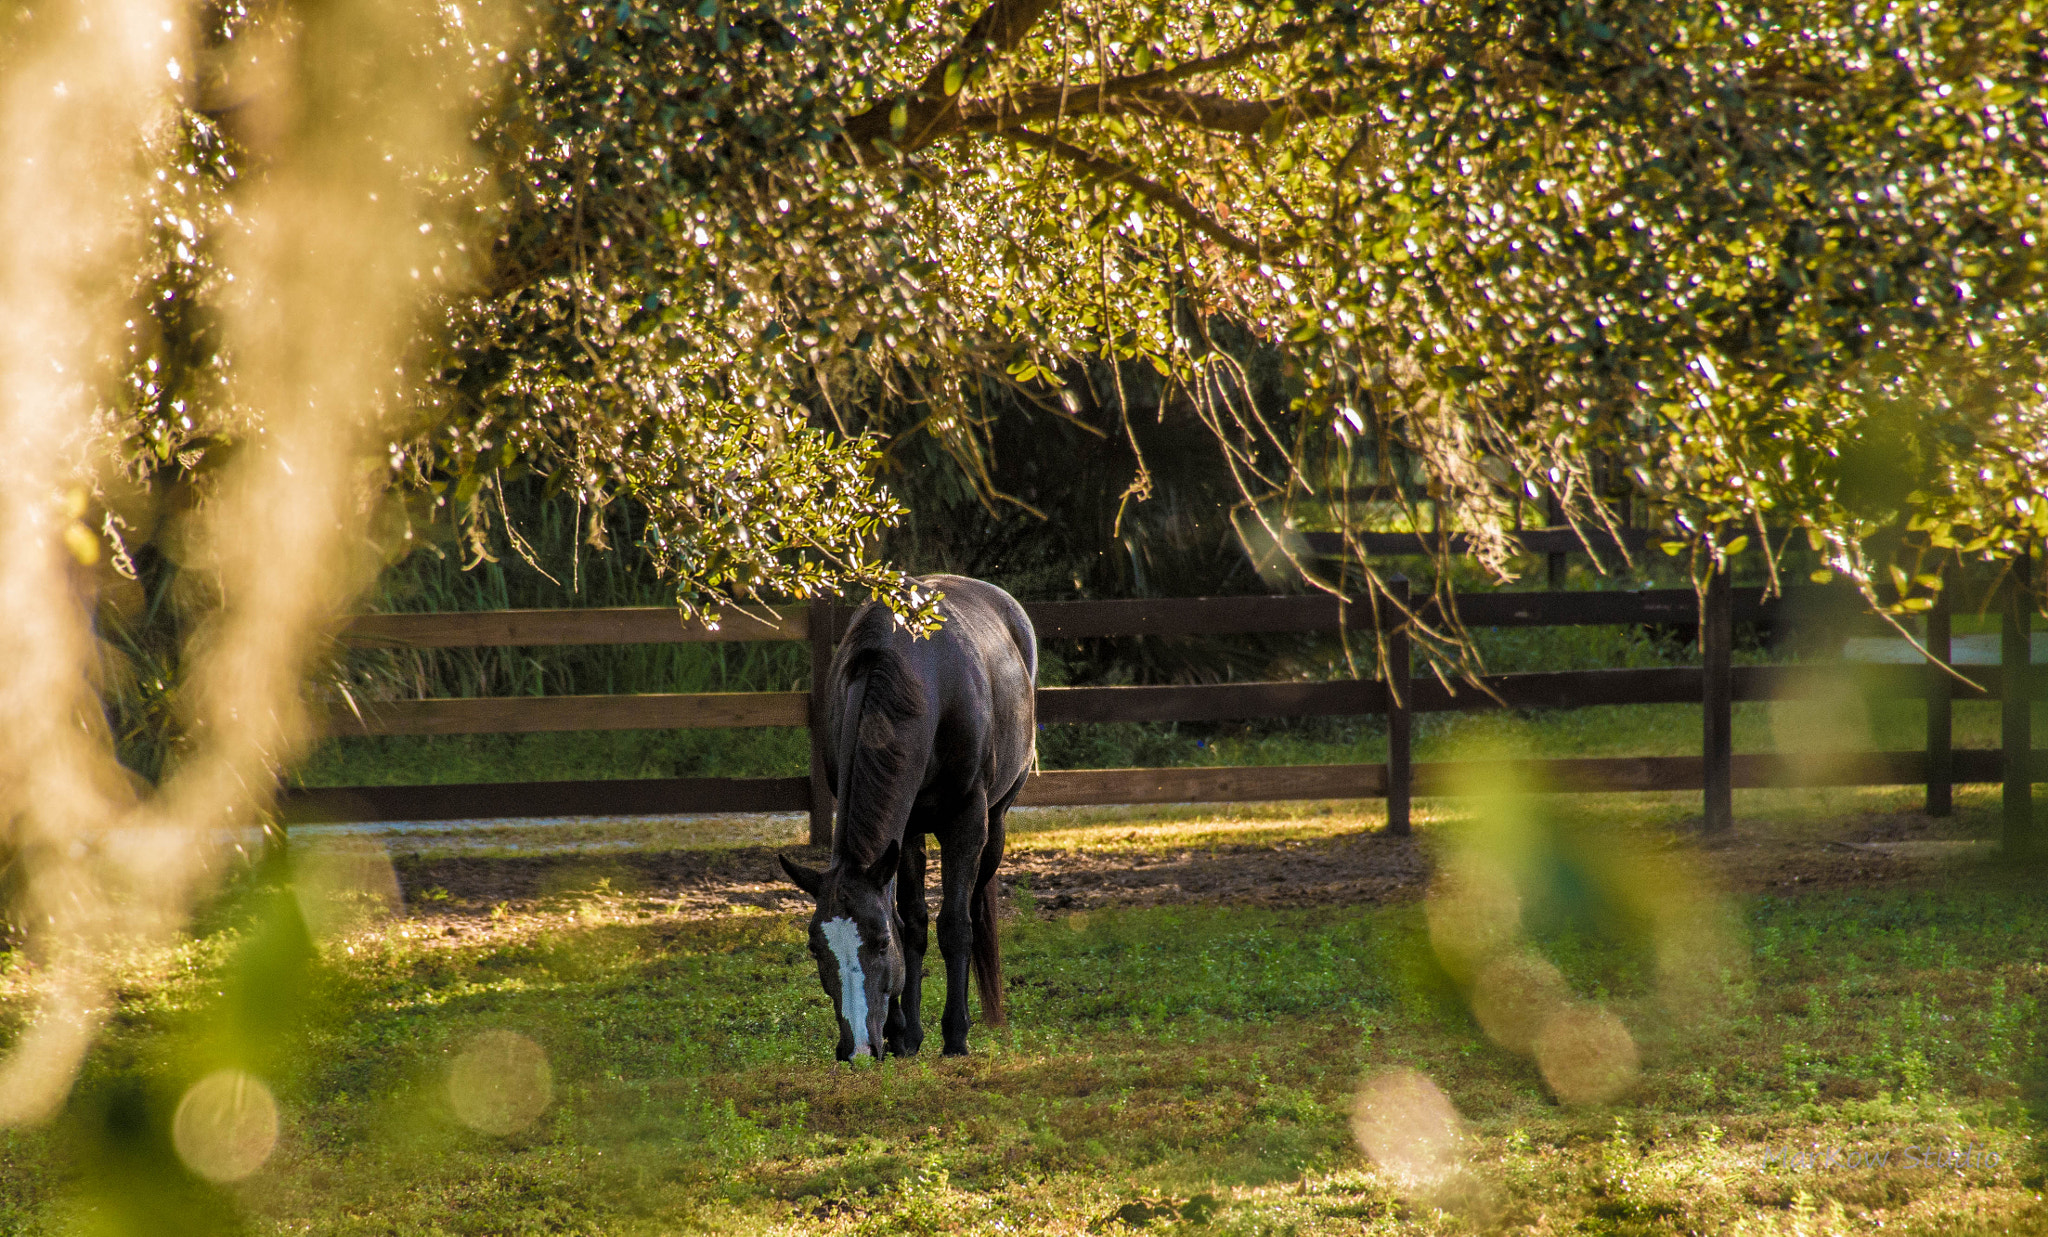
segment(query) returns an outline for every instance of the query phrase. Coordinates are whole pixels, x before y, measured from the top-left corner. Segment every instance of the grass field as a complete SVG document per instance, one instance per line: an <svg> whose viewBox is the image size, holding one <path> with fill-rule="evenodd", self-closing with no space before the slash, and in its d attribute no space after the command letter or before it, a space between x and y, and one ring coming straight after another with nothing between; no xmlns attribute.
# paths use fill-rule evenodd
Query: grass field
<svg viewBox="0 0 2048 1237"><path fill-rule="evenodd" d="M1538 804L1425 802L1415 856L1434 871L1372 902L1203 897L1058 912L1028 883L1011 890L1005 926L1012 1023L973 1031L971 1057L834 1067L830 1013L788 903L753 903L744 871L711 903L609 861L567 862L527 894L494 895L490 859L440 860L432 837L408 845L405 902L386 918L389 874L358 847L304 843L295 889L252 878L175 954L132 961L109 1032L66 1115L49 1131L0 1133L0 1233L630 1234L812 1231L868 1234L1181 1232L1960 1233L2045 1230L2040 1001L2048 986L2048 913L2035 872L2000 864L1975 840L1995 833L1991 795L1970 790L1952 822L1927 822L1906 792L1744 793L1738 841L1701 849L1674 832L1697 798L1600 796ZM1034 874L1204 861L1296 872L1388 854L1372 809L1332 804L1020 813L1017 865ZM280 1117L275 1151L240 1183L211 1185L182 1167L178 1099L223 1065L267 1079ZM1512 956L1560 976L1567 1008L1600 1024L1556 1052L1535 1048L1484 995L1487 960ZM778 826L711 822L642 840L762 867ZM0 1044L20 1033L31 964L0 954ZM1362 1124L1379 1158L1362 1153L1352 1122L1361 1091L1377 1097ZM1456 1109L1458 1138L1434 1139L1433 1102Z"/></svg>

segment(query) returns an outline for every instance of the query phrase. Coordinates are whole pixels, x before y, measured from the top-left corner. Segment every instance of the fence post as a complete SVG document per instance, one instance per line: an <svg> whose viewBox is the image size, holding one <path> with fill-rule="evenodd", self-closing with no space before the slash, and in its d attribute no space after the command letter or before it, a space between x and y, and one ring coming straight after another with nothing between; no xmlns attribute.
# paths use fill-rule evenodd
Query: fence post
<svg viewBox="0 0 2048 1237"><path fill-rule="evenodd" d="M1926 723L1926 814L1937 818L1951 815L1953 777L1952 676L1948 669L1952 658L1952 635L1950 587L1952 574L1946 566L1942 569L1943 587L1935 594L1934 605L1926 614L1926 648L1937 664L1929 665Z"/></svg>
<svg viewBox="0 0 2048 1237"><path fill-rule="evenodd" d="M1410 583L1405 575L1394 575L1385 582L1395 629L1386 634L1384 680L1387 691L1388 747L1387 778L1387 829L1390 834L1406 837L1411 831L1412 779L1412 654L1407 612L1410 606Z"/></svg>
<svg viewBox="0 0 2048 1237"><path fill-rule="evenodd" d="M835 605L829 598L819 597L810 603L807 615L811 665L808 717L810 744L810 806L809 841L812 846L829 847L832 842L834 803L826 775L828 727L829 672L836 641Z"/></svg>
<svg viewBox="0 0 2048 1237"><path fill-rule="evenodd" d="M2031 584L2031 545L2025 545L2012 563L2006 583L2001 636L2001 659L2003 800L2002 849L2008 856L2031 857L2033 844L2031 756L2031 618L2034 605Z"/></svg>
<svg viewBox="0 0 2048 1237"><path fill-rule="evenodd" d="M1559 591L1564 589L1567 569L1566 553L1552 552L1546 556L1546 575L1548 591ZM1548 497L1546 511L1548 529L1555 530L1564 525L1563 506L1557 493L1553 488Z"/></svg>
<svg viewBox="0 0 2048 1237"><path fill-rule="evenodd" d="M1701 603L1701 631L1703 674L1703 829L1711 834L1732 828L1732 605L1729 572L1725 564L1715 566Z"/></svg>

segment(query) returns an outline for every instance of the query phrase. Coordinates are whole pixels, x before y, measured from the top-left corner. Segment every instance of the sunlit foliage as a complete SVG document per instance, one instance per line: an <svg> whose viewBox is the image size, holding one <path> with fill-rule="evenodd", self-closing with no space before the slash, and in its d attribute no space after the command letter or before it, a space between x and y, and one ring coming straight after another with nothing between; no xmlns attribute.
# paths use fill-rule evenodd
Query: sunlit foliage
<svg viewBox="0 0 2048 1237"><path fill-rule="evenodd" d="M987 382L1057 391L1082 357L1152 366L1212 424L1250 504L1270 517L1353 525L1349 486L1385 480L1441 500L1462 528L1500 530L1515 492L1557 489L1587 519L1596 468L1676 510L1678 536L1717 554L1760 527L1803 527L1834 568L1868 584L1884 569L1865 549L1873 533L1911 522L1922 545L2004 553L2042 531L2044 131L2044 15L2028 3L1379 5L1303 0L1268 5L789 3L755 6L630 0L616 5L529 7L518 26L484 29L448 10L448 35L510 74L477 134L494 174L418 187L446 267L469 278L420 347L393 473L438 495L441 517L488 523L495 475L530 470L591 508L634 493L657 513L646 548L688 599L756 588L809 593L836 579L899 590L901 578L861 555L861 538L898 514L870 472L874 444L839 428L857 405L861 424L933 434L971 477L980 469ZM240 10L222 17L195 74L186 125L163 149L172 176L153 212L158 255L123 403L135 456L200 471L214 441L206 252L219 185L236 173L235 101L255 71ZM1224 322L1286 353L1297 417L1261 417ZM1129 496L1151 491L1141 452Z"/></svg>

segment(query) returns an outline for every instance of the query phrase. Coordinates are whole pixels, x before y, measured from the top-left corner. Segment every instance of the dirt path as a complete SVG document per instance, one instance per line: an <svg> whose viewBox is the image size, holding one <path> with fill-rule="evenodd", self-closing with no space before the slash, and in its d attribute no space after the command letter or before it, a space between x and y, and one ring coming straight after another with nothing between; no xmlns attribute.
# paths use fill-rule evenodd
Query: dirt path
<svg viewBox="0 0 2048 1237"><path fill-rule="evenodd" d="M1291 906L1390 902L1421 896L1431 871L1427 840L1360 832L1313 840L1147 852L1020 848L1011 853L1000 876L1008 904L1044 913L1105 907L1204 904ZM557 896L600 888L659 901L683 914L708 914L739 905L796 912L808 905L775 865L778 848L811 864L823 864L826 855L809 847L751 847L525 856L401 858L395 865L406 901L414 914L475 916L500 905L528 909ZM1689 851L1729 892L1778 893L1850 885L1886 885L1940 880L1996 863L1987 842L1959 835L1955 824L1907 812L1841 819L1825 828L1774 829L1769 821L1745 821L1730 840L1705 845L1667 836L1628 839L1657 849Z"/></svg>

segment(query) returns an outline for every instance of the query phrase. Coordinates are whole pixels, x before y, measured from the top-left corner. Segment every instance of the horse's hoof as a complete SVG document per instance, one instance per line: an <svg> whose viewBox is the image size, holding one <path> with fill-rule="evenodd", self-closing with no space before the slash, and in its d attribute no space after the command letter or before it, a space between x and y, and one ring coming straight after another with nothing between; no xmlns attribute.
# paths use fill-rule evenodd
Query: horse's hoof
<svg viewBox="0 0 2048 1237"><path fill-rule="evenodd" d="M956 1047L948 1045L945 1049L943 1055L947 1057L965 1057L969 1055L969 1049L964 1045Z"/></svg>

